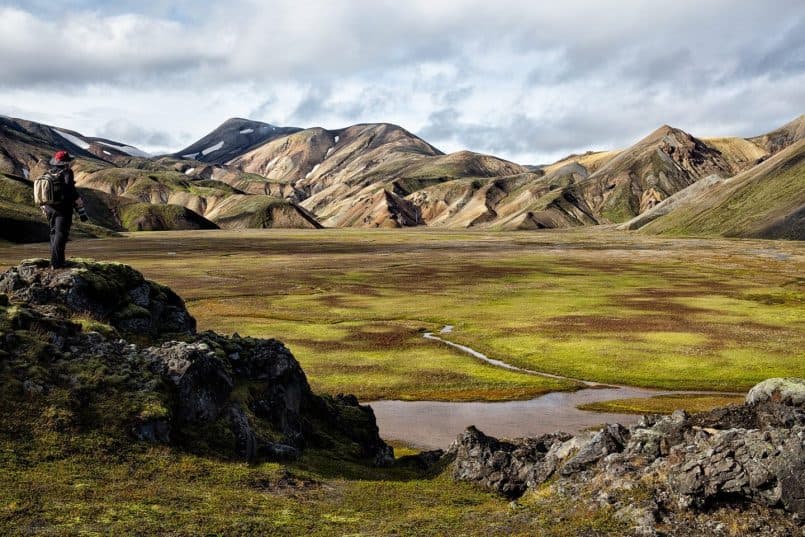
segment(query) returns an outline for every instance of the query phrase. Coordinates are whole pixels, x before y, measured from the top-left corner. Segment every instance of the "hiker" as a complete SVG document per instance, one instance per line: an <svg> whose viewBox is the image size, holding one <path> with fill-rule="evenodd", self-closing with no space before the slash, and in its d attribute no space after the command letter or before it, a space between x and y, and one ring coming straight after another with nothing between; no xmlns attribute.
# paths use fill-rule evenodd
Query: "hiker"
<svg viewBox="0 0 805 537"><path fill-rule="evenodd" d="M74 206L77 210L81 221L85 222L88 218L84 208L84 203L77 190L71 164L74 159L66 150L58 150L49 162L51 167L46 174L55 184L53 190L57 193L51 203L40 206L48 219L50 227L50 239L51 265L53 269L63 268L65 264L65 251L72 222Z"/></svg>

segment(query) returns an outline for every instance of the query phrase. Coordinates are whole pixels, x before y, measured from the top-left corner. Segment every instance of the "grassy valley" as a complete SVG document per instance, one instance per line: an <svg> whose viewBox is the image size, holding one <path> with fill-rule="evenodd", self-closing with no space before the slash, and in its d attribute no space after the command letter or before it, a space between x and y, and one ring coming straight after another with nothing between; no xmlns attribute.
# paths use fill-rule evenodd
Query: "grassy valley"
<svg viewBox="0 0 805 537"><path fill-rule="evenodd" d="M423 331L437 332L445 325L455 326L450 339L517 366L599 382L672 389L742 391L768 376L802 376L805 359L802 354L805 310L801 277L803 250L797 243L735 242L724 240L678 240L586 231L554 233L371 232L343 231L203 232L134 235L125 240L80 241L70 246L71 254L126 262L180 292L202 328L280 339L289 345L310 377L314 389L329 393L354 392L363 400L378 398L456 400L491 400L526 398L552 389L573 389L573 384L497 369L421 337ZM9 265L21 258L44 254L42 245L0 250L0 262Z"/></svg>
<svg viewBox="0 0 805 537"><path fill-rule="evenodd" d="M363 401L378 398L491 401L528 398L547 391L577 389L577 383L499 369L422 337L422 332L454 327L445 337L516 365L590 380L681 389L740 391L769 376L805 376L805 293L801 276L805 253L799 243L713 239L673 239L600 231L506 233L453 231L249 230L136 233L121 239L76 240L69 245L69 254L127 263L184 296L201 329L281 339L301 362L315 393L356 393ZM400 458L417 452L396 444L397 466L376 469L334 448L310 447L297 461L245 463L223 457L140 442L121 444L116 436L63 429L60 410L39 413L33 405L7 406L0 441L0 529L12 536L38 531L51 535L122 533L130 534L407 535L494 534L564 536L625 534L631 527L613 507L578 504L577 493L563 490L550 481L511 503L467 483L456 482L440 468L426 469ZM597 411L666 413L676 408L702 410L742 400L741 396L715 394L615 401L592 406ZM706 520L727 525L734 536L754 531L752 511L738 516L726 506L708 511ZM46 255L46 244L0 247L0 264L5 268L24 258ZM650 487L618 492L617 502L640 502L651 496ZM97 368L82 373L81 380L114 391Z"/></svg>

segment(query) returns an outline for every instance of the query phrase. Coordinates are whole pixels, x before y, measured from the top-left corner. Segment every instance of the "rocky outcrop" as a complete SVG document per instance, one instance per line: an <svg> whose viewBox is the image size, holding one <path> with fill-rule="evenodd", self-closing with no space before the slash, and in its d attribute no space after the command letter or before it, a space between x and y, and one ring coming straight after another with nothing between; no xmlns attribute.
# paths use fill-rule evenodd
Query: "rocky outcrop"
<svg viewBox="0 0 805 537"><path fill-rule="evenodd" d="M97 320L108 324L125 333L146 334L155 337L166 334L177 333L192 334L195 330L196 321L187 311L181 298L167 287L145 280L142 275L129 266L111 263L73 262L67 270L51 271L47 260L28 260L0 275L0 292L8 295L10 299L31 305L62 309L61 317L85 314Z"/></svg>
<svg viewBox="0 0 805 537"><path fill-rule="evenodd" d="M67 269L54 271L41 261L26 261L0 275L0 361L10 366L0 368L0 385L11 387L12 400L38 421L43 413L62 415L59 426L113 438L116 443L124 437L248 460L261 459L285 460L296 458L308 447L338 450L339 455L382 465L393 462L393 451L380 439L373 411L350 396L320 397L312 392L302 368L288 349L280 341L195 332L195 322L180 298L169 289L144 278L139 272L126 265L80 262Z"/></svg>
<svg viewBox="0 0 805 537"><path fill-rule="evenodd" d="M559 459L553 447L571 439L570 435L562 433L544 435L534 438L516 440L512 442L500 441L484 434L474 427L469 427L457 440L448 453L455 461L453 467L453 475L456 480L471 481L511 498L519 497L529 488L544 481L556 470Z"/></svg>
<svg viewBox="0 0 805 537"><path fill-rule="evenodd" d="M679 411L669 416L644 416L635 426L608 425L595 434L581 433L573 437L563 433L505 441L492 438L471 427L459 436L448 452L454 479L472 482L510 498L516 498L549 482L554 492L570 495L578 500L617 508L634 523L638 534L655 535L655 525L665 523L676 528L682 519L725 506L741 506L742 511L755 509L761 523L789 513L795 524L805 521L805 413L801 395L805 379L769 379L749 391L746 403L694 415ZM633 490L643 490L641 503L633 505L615 499Z"/></svg>
<svg viewBox="0 0 805 537"><path fill-rule="evenodd" d="M738 500L748 500L771 507L780 506L805 518L805 484L800 480L805 473L805 427L798 426L792 429L774 429L765 431L738 429L709 433L701 432L696 442L685 445L675 446L668 459L669 485L681 505L703 508L715 502Z"/></svg>

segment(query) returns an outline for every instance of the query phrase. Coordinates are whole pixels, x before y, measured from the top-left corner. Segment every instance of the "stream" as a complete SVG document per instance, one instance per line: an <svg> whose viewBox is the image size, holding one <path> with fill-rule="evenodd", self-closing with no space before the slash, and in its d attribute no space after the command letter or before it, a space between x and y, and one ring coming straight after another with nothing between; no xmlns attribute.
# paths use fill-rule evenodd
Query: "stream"
<svg viewBox="0 0 805 537"><path fill-rule="evenodd" d="M572 392L551 392L530 400L495 402L453 402L385 400L369 402L375 413L381 437L387 440L397 440L421 449L446 449L467 426L474 425L486 434L500 438L524 437L559 431L571 433L613 422L629 425L638 422L640 415L586 411L575 408L582 404L627 398L649 398L657 395L686 393L700 394L709 392L686 392L608 385L520 368L489 357L471 348L451 342L431 333L424 333L426 339L450 346L494 366L529 374L578 382L588 387ZM448 325L441 330L442 335L452 333L453 327Z"/></svg>

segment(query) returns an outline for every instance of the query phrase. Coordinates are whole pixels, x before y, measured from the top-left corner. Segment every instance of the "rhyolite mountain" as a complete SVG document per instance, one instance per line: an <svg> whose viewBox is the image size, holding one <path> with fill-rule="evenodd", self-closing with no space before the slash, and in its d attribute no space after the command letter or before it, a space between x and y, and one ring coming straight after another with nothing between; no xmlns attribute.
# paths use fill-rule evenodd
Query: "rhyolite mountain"
<svg viewBox="0 0 805 537"><path fill-rule="evenodd" d="M153 157L125 143L83 136L79 133L29 121L0 117L0 223L0 239L16 242L42 241L48 238L47 225L38 208L33 207L32 180L47 168L47 162L57 149L67 149L77 157L74 169L78 186L94 225L77 225L78 235L98 236L118 231L185 229L289 227L321 227L315 219L292 201L266 194L252 195L232 187L224 181L245 184L262 178L231 169L196 161L191 162L166 156Z"/></svg>
<svg viewBox="0 0 805 537"><path fill-rule="evenodd" d="M62 146L80 157L75 167L78 184L91 201L90 214L99 226L110 231L175 229L297 227L404 227L419 226L519 230L614 224L647 232L797 238L803 236L801 210L805 180L796 164L786 165L785 196L770 186L781 182L765 175L779 170L763 162L792 147L805 137L805 115L778 129L754 138L699 138L666 124L627 149L571 155L549 166L524 166L491 156L462 150L448 155L403 128L389 124L362 124L340 129L278 127L244 119L230 119L195 143L173 155L150 157L125 144L26 121L0 117L0 173L15 195L7 197L0 188L0 218L15 223L2 233L6 240L35 240L18 231L43 224L33 209L17 207L21 187L43 168L40 161ZM739 208L729 216L743 223L721 226L709 224L706 215L683 227L646 223L680 206L681 198L703 210L717 198L721 204ZM751 197L743 194L746 203L731 204L730 197L743 195L735 188L710 187L738 177L752 177ZM84 233L98 235L104 229L84 227Z"/></svg>
<svg viewBox="0 0 805 537"><path fill-rule="evenodd" d="M717 176L695 183L623 225L624 229L640 229L647 232L683 235L703 232L731 237L779 238L805 241L805 138L788 146L761 163L733 177L723 178Z"/></svg>

